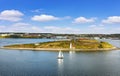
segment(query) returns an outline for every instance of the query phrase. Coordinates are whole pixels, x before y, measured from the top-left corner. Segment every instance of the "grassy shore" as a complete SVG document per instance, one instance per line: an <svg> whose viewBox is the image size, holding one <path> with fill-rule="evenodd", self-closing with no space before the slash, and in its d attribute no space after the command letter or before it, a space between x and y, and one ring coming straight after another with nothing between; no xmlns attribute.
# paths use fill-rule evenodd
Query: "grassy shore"
<svg viewBox="0 0 120 76"><path fill-rule="evenodd" d="M60 49L65 51L70 50L70 43L72 44L72 48L71 49L75 50L76 51L96 51L101 50L99 51L104 50L111 50L116 48L110 44L106 42L100 42L96 40L72 40L70 41L55 41L47 42L39 43L25 44L20 44L10 45L4 46L4 48L11 49L26 49L31 50L29 49L36 50L60 50Z"/></svg>

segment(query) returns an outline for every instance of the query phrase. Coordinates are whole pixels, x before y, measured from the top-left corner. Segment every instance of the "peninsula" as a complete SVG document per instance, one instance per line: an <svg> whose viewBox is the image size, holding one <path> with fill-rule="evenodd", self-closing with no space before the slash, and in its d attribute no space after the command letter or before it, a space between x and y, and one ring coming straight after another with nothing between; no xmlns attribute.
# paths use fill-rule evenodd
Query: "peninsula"
<svg viewBox="0 0 120 76"><path fill-rule="evenodd" d="M76 51L99 51L112 50L117 48L112 45L106 42L101 42L103 41L100 42L96 40L84 39L76 39L78 40L74 40L68 41L70 40L66 41L68 40L57 41L53 41L47 42L38 43L24 44L17 44L4 46L3 48L8 49L13 49L28 50L43 50L58 51L60 50L65 51L73 50ZM72 46L70 46L71 43Z"/></svg>

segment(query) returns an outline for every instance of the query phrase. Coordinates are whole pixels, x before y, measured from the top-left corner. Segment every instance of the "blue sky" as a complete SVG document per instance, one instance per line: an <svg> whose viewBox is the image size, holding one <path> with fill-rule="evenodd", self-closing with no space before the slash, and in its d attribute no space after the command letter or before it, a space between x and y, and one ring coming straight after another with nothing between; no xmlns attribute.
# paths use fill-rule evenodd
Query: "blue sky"
<svg viewBox="0 0 120 76"><path fill-rule="evenodd" d="M107 34L112 33L120 33L120 0L0 0L0 32L29 32L52 33L67 33L84 34L93 33L97 34L99 33L103 34L103 33Z"/></svg>

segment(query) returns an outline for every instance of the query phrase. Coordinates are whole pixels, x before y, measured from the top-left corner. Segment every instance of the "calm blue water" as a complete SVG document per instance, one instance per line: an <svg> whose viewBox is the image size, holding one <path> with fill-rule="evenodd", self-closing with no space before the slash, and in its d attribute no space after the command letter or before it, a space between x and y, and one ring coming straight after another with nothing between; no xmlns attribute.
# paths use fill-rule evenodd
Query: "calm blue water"
<svg viewBox="0 0 120 76"><path fill-rule="evenodd" d="M57 58L58 52L41 51L23 50L10 50L0 49L0 76L120 76L120 50L116 50L105 52L73 52L75 53L64 52L64 60L58 60ZM40 42L49 41L49 39L0 39L0 46L7 45L5 44L27 43ZM114 45L120 46L119 45L120 40L115 43L113 40Z"/></svg>

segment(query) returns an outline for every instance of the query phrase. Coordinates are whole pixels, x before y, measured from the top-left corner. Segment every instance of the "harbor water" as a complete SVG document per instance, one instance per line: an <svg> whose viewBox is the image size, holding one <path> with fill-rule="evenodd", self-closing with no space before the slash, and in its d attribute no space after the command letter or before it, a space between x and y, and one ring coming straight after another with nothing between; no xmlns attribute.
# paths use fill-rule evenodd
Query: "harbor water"
<svg viewBox="0 0 120 76"><path fill-rule="evenodd" d="M25 50L14 50L4 49L0 49L0 76L120 76L120 50L115 50L103 52L63 52L64 58L65 59L57 59L58 53L58 52L43 51ZM0 46L8 45L13 44L27 43L42 42L51 41L51 39L0 39ZM104 40L108 42L109 42L115 46L119 47L120 45L120 40Z"/></svg>

